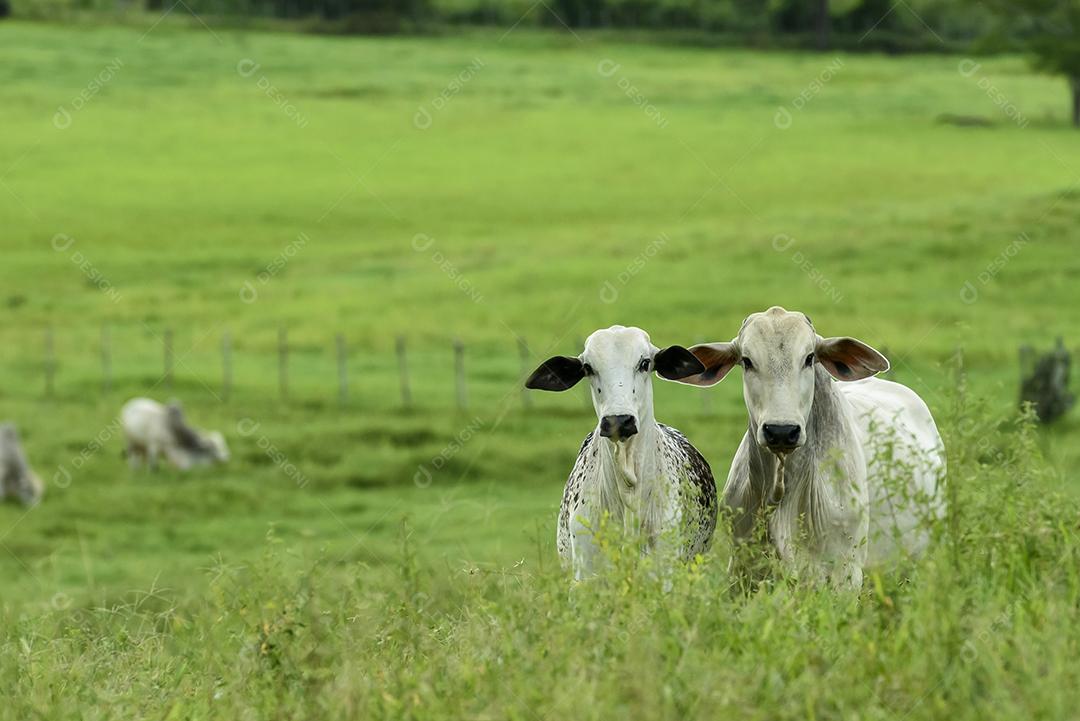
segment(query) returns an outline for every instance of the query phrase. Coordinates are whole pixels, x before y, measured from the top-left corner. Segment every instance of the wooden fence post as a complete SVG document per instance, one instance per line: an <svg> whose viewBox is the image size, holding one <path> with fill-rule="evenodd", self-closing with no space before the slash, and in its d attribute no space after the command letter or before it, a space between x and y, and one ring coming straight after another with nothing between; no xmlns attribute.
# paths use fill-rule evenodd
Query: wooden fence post
<svg viewBox="0 0 1080 721"><path fill-rule="evenodd" d="M111 391L112 385L111 343L111 334L109 324L103 324L101 331L101 352L102 374L102 390L103 394L107 394Z"/></svg>
<svg viewBox="0 0 1080 721"><path fill-rule="evenodd" d="M227 402L230 398L232 383L231 333L227 330L223 333L222 340L222 400Z"/></svg>
<svg viewBox="0 0 1080 721"><path fill-rule="evenodd" d="M527 409L532 408L532 398L528 390L524 386L524 382L527 378L530 371L530 354L526 338L518 336L518 346L521 368L521 375L520 382L522 382L521 394L523 406Z"/></svg>
<svg viewBox="0 0 1080 721"><path fill-rule="evenodd" d="M173 332L171 328L167 328L164 332L163 343L164 378L167 387L171 393L174 387L173 370Z"/></svg>
<svg viewBox="0 0 1080 721"><path fill-rule="evenodd" d="M53 397L54 393L54 377L56 369L56 363L53 330L51 327L47 327L45 333L45 361L44 365L45 377L45 393L47 397Z"/></svg>
<svg viewBox="0 0 1080 721"><path fill-rule="evenodd" d="M459 339L455 339L453 344L454 354L456 398L458 411L464 411L467 407L467 393L464 360L464 343Z"/></svg>
<svg viewBox="0 0 1080 721"><path fill-rule="evenodd" d="M288 352L287 329L283 326L279 328L278 337L279 393L281 400L287 400L288 396Z"/></svg>
<svg viewBox="0 0 1080 721"><path fill-rule="evenodd" d="M405 408L410 408L412 403L408 374L407 360L406 355L406 340L404 336L398 335L396 342L396 349L399 367L401 386L402 401Z"/></svg>
<svg viewBox="0 0 1080 721"><path fill-rule="evenodd" d="M347 371L347 348L344 335L339 333L336 338L338 377L338 390L339 402L343 405L347 404L348 396Z"/></svg>

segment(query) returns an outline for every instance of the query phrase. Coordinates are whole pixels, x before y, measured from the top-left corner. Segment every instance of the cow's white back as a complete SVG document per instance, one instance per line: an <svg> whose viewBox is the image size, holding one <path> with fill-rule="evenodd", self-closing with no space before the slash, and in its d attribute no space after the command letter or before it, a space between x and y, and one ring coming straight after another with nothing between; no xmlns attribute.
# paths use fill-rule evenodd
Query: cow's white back
<svg viewBox="0 0 1080 721"><path fill-rule="evenodd" d="M870 534L867 565L872 566L890 562L901 556L920 554L929 542L929 521L942 518L945 511L944 493L945 459L943 443L932 415L925 402L911 389L901 384L878 378L871 378L862 381L837 384L837 388L850 405L867 462L871 508L870 517Z"/></svg>

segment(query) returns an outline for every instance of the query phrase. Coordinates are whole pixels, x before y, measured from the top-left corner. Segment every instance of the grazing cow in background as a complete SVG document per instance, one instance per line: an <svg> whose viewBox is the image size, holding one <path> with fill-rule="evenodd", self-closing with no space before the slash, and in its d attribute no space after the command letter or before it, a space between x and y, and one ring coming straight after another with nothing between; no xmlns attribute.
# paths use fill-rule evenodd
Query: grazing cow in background
<svg viewBox="0 0 1080 721"><path fill-rule="evenodd" d="M725 505L733 512L735 541L746 541L753 533L760 514L767 513L767 536L787 570L842 587L860 587L864 568L923 551L929 540L928 522L944 516L944 446L928 407L917 394L903 385L870 377L889 368L887 359L868 345L849 337L821 338L805 315L774 307L746 318L734 342L697 345L689 349L707 369L680 382L713 386L737 364L743 367L744 394L750 425L734 458L723 494Z"/></svg>
<svg viewBox="0 0 1080 721"><path fill-rule="evenodd" d="M127 443L126 451L129 462L133 468L143 462L156 469L158 456L162 455L171 463L182 470L198 465L216 462L223 463L229 460L229 452L222 433L216 431L204 433L189 426L186 422L179 404L173 400L165 406L148 398L135 398L125 404L121 412L121 420Z"/></svg>
<svg viewBox="0 0 1080 721"><path fill-rule="evenodd" d="M44 490L43 483L29 466L22 448L17 430L12 423L2 423L0 427L0 500L9 497L14 497L26 506L34 506L40 501Z"/></svg>
<svg viewBox="0 0 1080 721"><path fill-rule="evenodd" d="M542 363L526 382L526 388L563 392L585 378L591 385L593 403L599 420L598 427L585 438L565 488L557 527L557 548L564 565L570 565L578 581L596 572L598 547L592 535L606 513L611 521L644 539L648 549L672 548L689 558L707 549L716 524L716 486L708 463L680 432L657 422L654 417L651 372L671 380L702 372L706 369L690 352L678 345L659 350L641 329L615 326L591 334L580 357L555 356Z"/></svg>

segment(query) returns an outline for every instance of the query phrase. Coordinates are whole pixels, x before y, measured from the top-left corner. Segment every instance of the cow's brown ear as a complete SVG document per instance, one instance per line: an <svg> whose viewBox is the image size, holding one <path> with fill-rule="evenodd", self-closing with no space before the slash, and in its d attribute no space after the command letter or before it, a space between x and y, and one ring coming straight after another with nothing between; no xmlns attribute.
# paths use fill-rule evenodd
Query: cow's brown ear
<svg viewBox="0 0 1080 721"><path fill-rule="evenodd" d="M735 344L731 342L719 342L695 345L689 348L689 352L705 367L703 372L677 379L677 382L701 386L710 386L720 382L739 360L741 354Z"/></svg>
<svg viewBox="0 0 1080 721"><path fill-rule="evenodd" d="M886 357L870 346L856 339L848 337L839 337L823 338L819 337L816 342L815 351L816 358L833 377L842 381L852 381L864 379L889 369L890 365Z"/></svg>
<svg viewBox="0 0 1080 721"><path fill-rule="evenodd" d="M555 356L545 361L530 375L525 384L525 388L552 391L564 391L574 386L585 376L584 365L580 359L563 356Z"/></svg>

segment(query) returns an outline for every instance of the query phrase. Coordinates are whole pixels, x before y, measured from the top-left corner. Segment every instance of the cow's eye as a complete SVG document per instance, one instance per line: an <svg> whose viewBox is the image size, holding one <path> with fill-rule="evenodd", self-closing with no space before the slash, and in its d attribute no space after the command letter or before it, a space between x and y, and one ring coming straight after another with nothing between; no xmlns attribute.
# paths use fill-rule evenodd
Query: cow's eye
<svg viewBox="0 0 1080 721"><path fill-rule="evenodd" d="M638 371L644 373L649 371L651 366L650 360L646 358L647 359L642 359L638 366Z"/></svg>
<svg viewBox="0 0 1080 721"><path fill-rule="evenodd" d="M751 370L755 367L748 357L743 357L741 360L741 364L745 370Z"/></svg>
<svg viewBox="0 0 1080 721"><path fill-rule="evenodd" d="M584 363L582 368L585 375L590 376L596 375L593 369L588 363Z"/></svg>
<svg viewBox="0 0 1080 721"><path fill-rule="evenodd" d="M804 362L804 367L809 368L813 366L815 359L815 355L811 352L806 358Z"/></svg>

